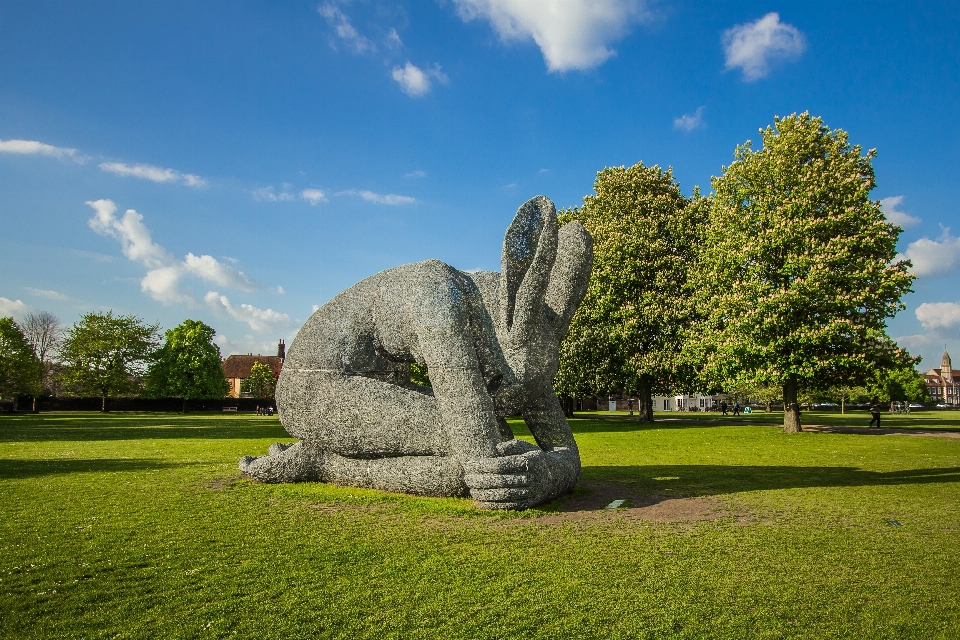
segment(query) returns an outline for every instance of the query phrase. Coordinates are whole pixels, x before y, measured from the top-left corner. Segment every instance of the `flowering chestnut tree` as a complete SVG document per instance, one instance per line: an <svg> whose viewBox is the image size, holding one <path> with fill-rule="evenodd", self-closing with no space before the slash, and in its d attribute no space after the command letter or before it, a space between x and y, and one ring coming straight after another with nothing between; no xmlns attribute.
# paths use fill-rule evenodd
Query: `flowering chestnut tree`
<svg viewBox="0 0 960 640"><path fill-rule="evenodd" d="M696 195L691 200L683 195L670 170L639 163L630 167L611 167L599 172L594 184L594 194L585 197L583 206L561 212L560 222L580 221L594 237L594 262L588 291L572 322L561 348L556 390L569 396L624 392L637 395L639 420L653 420L652 393L683 388L690 378L681 357L693 310L692 288L687 274L694 258L705 215L704 200Z"/></svg>
<svg viewBox="0 0 960 640"><path fill-rule="evenodd" d="M783 390L785 432L801 431L797 393L840 385L860 385L879 369L907 364L911 359L886 336L886 320L902 309L901 296L911 291L910 262L895 259L900 228L887 222L877 202L868 197L876 182L872 165L876 150L863 153L860 146L851 146L845 131L826 127L821 119L805 113L777 119L761 133L763 146L756 151L749 141L735 150L735 161L714 179L710 220L695 271L699 312L703 318L698 339L692 343L707 379L728 387L741 383L779 385Z"/></svg>

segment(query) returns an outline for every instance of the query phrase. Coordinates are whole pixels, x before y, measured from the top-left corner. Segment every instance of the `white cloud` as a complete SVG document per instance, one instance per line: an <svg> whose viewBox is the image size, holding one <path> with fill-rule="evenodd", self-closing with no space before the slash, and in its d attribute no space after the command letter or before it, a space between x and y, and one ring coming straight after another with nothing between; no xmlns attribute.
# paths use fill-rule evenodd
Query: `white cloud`
<svg viewBox="0 0 960 640"><path fill-rule="evenodd" d="M403 47L403 43L401 39L395 29L396 28L391 28L388 34L385 39L386 45L389 49L395 50L399 50Z"/></svg>
<svg viewBox="0 0 960 640"><path fill-rule="evenodd" d="M13 317L17 320L35 310L30 306L20 300L13 300L0 296L0 317Z"/></svg>
<svg viewBox="0 0 960 640"><path fill-rule="evenodd" d="M151 269L174 262L174 258L160 245L153 243L150 230L143 224L143 216L132 209L127 210L122 218L118 219L115 215L117 206L110 200L102 199L95 201L86 201L87 205L94 209L96 215L87 222L90 228L102 235L114 238L121 242L123 254L132 261L140 262Z"/></svg>
<svg viewBox="0 0 960 640"><path fill-rule="evenodd" d="M673 125L675 130L681 130L687 132L705 126L702 116L705 107L699 106L693 114L685 114L673 120Z"/></svg>
<svg viewBox="0 0 960 640"><path fill-rule="evenodd" d="M211 256L188 253L182 261L178 260L162 246L153 242L150 229L143 223L143 216L131 208L120 219L116 215L117 206L111 200L87 201L95 213L87 224L99 234L116 239L120 242L124 255L130 260L144 265L149 270L140 282L141 290L155 300L165 304L178 303L192 304L195 300L179 287L184 276L191 275L216 285L247 291L258 291L262 286L234 267L221 263Z"/></svg>
<svg viewBox="0 0 960 640"><path fill-rule="evenodd" d="M182 177L183 183L188 186L197 187L202 187L206 185L207 181L201 177L194 174L183 174Z"/></svg>
<svg viewBox="0 0 960 640"><path fill-rule="evenodd" d="M180 182L188 186L201 187L207 184L205 180L199 176L192 174L183 174L175 169L157 167L149 164L138 164L130 165L118 162L105 162L98 165L101 170L125 177L135 177L159 183L172 182Z"/></svg>
<svg viewBox="0 0 960 640"><path fill-rule="evenodd" d="M738 67L742 69L744 81L750 82L766 76L774 63L781 60L787 61L799 58L806 49L806 40L803 34L792 25L780 22L779 13L771 12L754 22L740 24L723 32L722 40L726 58L726 69L732 69Z"/></svg>
<svg viewBox="0 0 960 640"><path fill-rule="evenodd" d="M282 286L278 285L275 290L277 294L282 295L286 293L284 288Z"/></svg>
<svg viewBox="0 0 960 640"><path fill-rule="evenodd" d="M960 304L949 302L940 302L936 303L922 303L915 311L915 315L925 329L929 330L942 327L949 328L955 325L960 325Z"/></svg>
<svg viewBox="0 0 960 640"><path fill-rule="evenodd" d="M898 207L904 199L904 195L880 199L880 206L888 222L895 225L905 228L911 226L920 222L920 219L898 209Z"/></svg>
<svg viewBox="0 0 960 640"><path fill-rule="evenodd" d="M940 237L935 241L925 237L910 243L903 254L898 254L896 259L910 259L913 265L913 272L919 277L946 274L955 270L960 264L960 238L950 236L949 228L943 228Z"/></svg>
<svg viewBox="0 0 960 640"><path fill-rule="evenodd" d="M314 304L313 306L312 304L312 313L314 313L320 309L320 305L318 305Z"/></svg>
<svg viewBox="0 0 960 640"><path fill-rule="evenodd" d="M54 290L38 289L28 287L24 288L33 296L45 298L53 300L70 300L69 296L58 292Z"/></svg>
<svg viewBox="0 0 960 640"><path fill-rule="evenodd" d="M190 295L180 290L179 285L181 279L185 271L179 263L167 266L159 267L149 271L140 282L141 290L152 298L164 304L180 303L191 304L195 301Z"/></svg>
<svg viewBox="0 0 960 640"><path fill-rule="evenodd" d="M406 178L423 178L427 175L425 171L420 170L416 170L411 172L403 175Z"/></svg>
<svg viewBox="0 0 960 640"><path fill-rule="evenodd" d="M608 46L628 33L634 24L641 22L650 16L641 0L454 0L460 17L466 21L482 17L490 23L503 41L525 41L531 39L539 46L549 71L554 72L591 69L601 64L616 53Z"/></svg>
<svg viewBox="0 0 960 640"><path fill-rule="evenodd" d="M296 199L295 195L287 191L283 191L278 194L274 192L274 186L266 186L252 191L251 194L255 200L262 201L270 201L274 202L283 201L292 201Z"/></svg>
<svg viewBox="0 0 960 640"><path fill-rule="evenodd" d="M188 253L185 258L183 264L186 270L203 279L221 286L229 287L245 291L255 291L260 289L260 285L246 276L243 272L219 262L210 255L197 256L192 253Z"/></svg>
<svg viewBox="0 0 960 640"><path fill-rule="evenodd" d="M349 48L354 52L359 54L376 52L376 47L373 42L359 33L344 13L332 3L323 3L318 8L318 12L334 29L338 37Z"/></svg>
<svg viewBox="0 0 960 640"><path fill-rule="evenodd" d="M4 153L34 155L43 155L53 157L60 159L71 159L82 164L88 157L80 155L77 149L60 147L47 144L36 141L16 139L0 140L0 152Z"/></svg>
<svg viewBox="0 0 960 640"><path fill-rule="evenodd" d="M393 67L392 77L400 86L402 91L412 97L420 97L429 93L432 87L431 77L435 79L442 84L448 83L448 78L441 70L440 66L436 65L431 69L423 70L408 61L404 67Z"/></svg>
<svg viewBox="0 0 960 640"><path fill-rule="evenodd" d="M348 190L335 193L337 196L346 195L353 195L358 196L367 201L380 204L395 206L413 204L417 203L417 199L407 196L392 194L387 194L383 195L367 190Z"/></svg>
<svg viewBox="0 0 960 640"><path fill-rule="evenodd" d="M255 331L260 332L284 330L291 328L293 323L289 315L268 309L264 310L245 303L237 307L233 306L228 298L215 291L209 291L204 298L209 307L217 313L224 313L236 320L247 323Z"/></svg>
<svg viewBox="0 0 960 640"><path fill-rule="evenodd" d="M311 188L302 190L300 194L301 198L310 202L311 205L316 205L321 202L327 202L328 200L324 192L318 189Z"/></svg>
<svg viewBox="0 0 960 640"><path fill-rule="evenodd" d="M222 334L218 334L212 339L219 347L223 356L238 354L244 355L250 353L256 354L271 355L275 354L277 346L275 342L265 342L250 334L245 336L239 340L232 340Z"/></svg>

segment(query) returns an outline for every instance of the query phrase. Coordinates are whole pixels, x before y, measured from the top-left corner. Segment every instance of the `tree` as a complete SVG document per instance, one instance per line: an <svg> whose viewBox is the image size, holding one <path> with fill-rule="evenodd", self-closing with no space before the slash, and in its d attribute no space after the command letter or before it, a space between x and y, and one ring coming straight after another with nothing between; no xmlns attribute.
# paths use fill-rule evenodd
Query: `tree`
<svg viewBox="0 0 960 640"><path fill-rule="evenodd" d="M185 399L211 399L224 397L229 391L229 385L224 375L220 349L213 341L215 330L202 322L188 319L175 328L165 332L165 343L155 354L147 372L146 395L153 397L179 397Z"/></svg>
<svg viewBox="0 0 960 640"><path fill-rule="evenodd" d="M245 378L241 381L241 392L250 394L257 398L270 398L273 394L276 382L272 369L267 365L260 362L253 363L249 377Z"/></svg>
<svg viewBox="0 0 960 640"><path fill-rule="evenodd" d="M35 357L32 349L18 324L10 317L1 317L0 322L0 397L6 397L13 396L15 409L17 395L34 395L38 393L41 371L39 362Z"/></svg>
<svg viewBox="0 0 960 640"><path fill-rule="evenodd" d="M915 370L912 365L885 370L869 381L869 388L871 395L875 395L883 402L895 401L900 402L906 401L913 402L929 402L930 398L925 378Z"/></svg>
<svg viewBox="0 0 960 640"><path fill-rule="evenodd" d="M25 337L32 348L34 355L41 366L41 386L40 393L49 388L52 382L53 366L52 357L59 345L61 337L61 325L59 319L54 314L47 312L31 312L24 318L20 324ZM34 393L32 410L36 411L36 400L37 394Z"/></svg>
<svg viewBox="0 0 960 640"><path fill-rule="evenodd" d="M894 261L900 228L887 223L878 203L867 196L875 185L873 166L874 149L862 155L860 146L850 146L846 132L827 128L820 119L805 113L776 119L773 126L761 131L764 147L756 152L749 141L735 150L736 160L714 179L710 221L695 277L703 321L696 346L706 377L728 384L738 381L779 385L783 390L785 432L800 431L798 393L839 384L859 384L880 368L904 365L909 358L885 335L885 321L903 307L901 297L909 291L914 276L908 273L909 261Z"/></svg>
<svg viewBox="0 0 960 640"><path fill-rule="evenodd" d="M158 346L158 324L145 325L141 319L132 315L114 316L112 310L105 314L96 312L86 314L66 331L60 352L61 357L67 367L64 373L67 382L75 386L80 393L95 394L102 399L102 411L106 411L106 398L110 395L136 390L147 363Z"/></svg>
<svg viewBox="0 0 960 640"><path fill-rule="evenodd" d="M561 212L561 224L576 220L582 223L594 238L594 262L588 292L572 322L568 335L561 347L560 366L556 382L557 390L570 396L592 393L631 392L638 397L638 420L653 421L652 395L656 392L677 391L692 380L681 359L683 343L692 318L692 292L687 275L694 257L706 208L697 193L692 200L683 195L671 171L639 163L633 166L607 168L597 174L593 195L585 196L583 206Z"/></svg>

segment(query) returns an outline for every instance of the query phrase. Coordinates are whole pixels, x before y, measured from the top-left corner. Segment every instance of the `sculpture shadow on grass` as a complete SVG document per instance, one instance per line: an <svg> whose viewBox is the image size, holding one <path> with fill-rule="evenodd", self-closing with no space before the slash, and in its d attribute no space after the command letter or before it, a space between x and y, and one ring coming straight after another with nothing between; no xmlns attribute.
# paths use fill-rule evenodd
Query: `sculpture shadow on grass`
<svg viewBox="0 0 960 640"><path fill-rule="evenodd" d="M676 496L708 496L751 491L840 487L888 486L953 483L960 482L960 467L925 468L880 472L851 467L811 466L690 465L638 465L634 466L583 466L582 480L606 482L620 484L639 492L654 493L670 490Z"/></svg>
<svg viewBox="0 0 960 640"><path fill-rule="evenodd" d="M201 464L194 462L176 463L146 458L120 459L105 458L101 459L58 459L48 460L26 459L0 459L0 479L21 479L54 475L78 473L127 472L176 468Z"/></svg>

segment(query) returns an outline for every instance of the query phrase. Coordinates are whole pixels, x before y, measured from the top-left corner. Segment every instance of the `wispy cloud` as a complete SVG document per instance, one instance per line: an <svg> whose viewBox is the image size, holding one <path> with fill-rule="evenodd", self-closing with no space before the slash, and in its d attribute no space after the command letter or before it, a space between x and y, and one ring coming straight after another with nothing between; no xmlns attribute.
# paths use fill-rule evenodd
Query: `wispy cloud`
<svg viewBox="0 0 960 640"><path fill-rule="evenodd" d="M904 196L896 196L880 199L880 205L882 210L889 223L905 228L920 223L920 219L898 209L904 200Z"/></svg>
<svg viewBox="0 0 960 640"><path fill-rule="evenodd" d="M292 201L296 199L296 195L284 189L284 190L277 194L273 186L267 186L251 191L251 195L255 200L276 202L281 201Z"/></svg>
<svg viewBox="0 0 960 640"><path fill-rule="evenodd" d="M395 28L391 28L388 34L385 39L386 47L392 50L397 51L403 48L403 43Z"/></svg>
<svg viewBox="0 0 960 640"><path fill-rule="evenodd" d="M950 228L942 227L941 235L936 241L925 237L909 244L905 252L897 255L896 259L910 259L913 265L913 272L919 277L949 274L960 267L960 238L950 236Z"/></svg>
<svg viewBox="0 0 960 640"><path fill-rule="evenodd" d="M242 304L238 307L233 305L227 296L221 295L215 291L210 291L204 296L204 300L213 311L220 314L224 314L234 319L245 323L253 330L258 332L290 330L294 323L287 314L278 312L271 309L261 309L249 304Z"/></svg>
<svg viewBox="0 0 960 640"><path fill-rule="evenodd" d="M338 39L350 50L359 54L376 52L377 48L371 40L360 34L352 24L349 18L333 3L323 3L318 8L318 13L333 27Z"/></svg>
<svg viewBox="0 0 960 640"><path fill-rule="evenodd" d="M779 61L791 61L799 58L806 49L806 38L797 28L789 24L781 23L779 13L771 12L756 21L737 25L725 31L722 37L727 69L742 68L744 81L751 82L768 75L773 65Z"/></svg>
<svg viewBox="0 0 960 640"><path fill-rule="evenodd" d="M426 172L421 170L417 170L404 174L404 178L417 178L417 179L426 177Z"/></svg>
<svg viewBox="0 0 960 640"><path fill-rule="evenodd" d="M69 159L79 163L82 163L90 158L79 153L77 149L72 148L60 147L36 141L17 139L10 139L8 140L0 140L0 153L18 154L27 155L41 155L63 159Z"/></svg>
<svg viewBox="0 0 960 640"><path fill-rule="evenodd" d="M220 262L210 255L196 255L189 252L181 262L162 246L153 242L151 230L144 224L142 215L130 208L120 217L116 216L117 208L113 201L102 199L86 202L95 212L87 224L98 234L116 239L121 244L122 252L130 260L141 264L149 270L140 281L141 290L155 300L165 304L179 303L194 304L194 299L179 287L184 276L193 276L203 281L248 292L262 289L261 285L236 268Z"/></svg>
<svg viewBox="0 0 960 640"><path fill-rule="evenodd" d="M400 86L402 91L412 97L420 97L429 93L432 87L432 78L443 84L447 84L449 79L441 70L440 66L435 64L433 68L424 70L407 61L405 67L394 67L392 71L392 77Z"/></svg>
<svg viewBox="0 0 960 640"><path fill-rule="evenodd" d="M37 289L29 287L24 287L32 296L55 300L69 300L71 297L53 290L41 289Z"/></svg>
<svg viewBox="0 0 960 640"><path fill-rule="evenodd" d="M321 202L327 202L328 200L325 194L321 189L309 188L301 191L300 195L302 199L306 200L312 205L316 205Z"/></svg>
<svg viewBox="0 0 960 640"><path fill-rule="evenodd" d="M0 296L0 317L12 317L15 319L20 319L31 312L36 311L31 306L19 300L11 300L5 297Z"/></svg>
<svg viewBox="0 0 960 640"><path fill-rule="evenodd" d="M674 129L688 132L705 126L703 115L704 107L700 106L691 114L685 114L679 117L673 119L673 123Z"/></svg>
<svg viewBox="0 0 960 640"><path fill-rule="evenodd" d="M204 187L207 183L205 179L193 174L185 174L173 169L157 167L149 164L138 164L130 165L118 162L105 162L98 165L101 170L123 177L135 177L159 183L176 182L193 187Z"/></svg>
<svg viewBox="0 0 960 640"><path fill-rule="evenodd" d="M935 303L922 303L915 311L916 318L919 320L924 329L948 328L960 325L960 304L951 302L939 302Z"/></svg>
<svg viewBox="0 0 960 640"><path fill-rule="evenodd" d="M527 41L531 39L539 46L549 72L592 69L616 54L610 45L628 33L634 25L648 19L651 15L642 0L454 0L459 16L465 21L482 18L488 21L503 41Z"/></svg>
<svg viewBox="0 0 960 640"><path fill-rule="evenodd" d="M358 196L367 201L373 203L393 206L414 204L418 201L412 197L394 194L380 194L367 190L346 190L335 193L336 196L349 195Z"/></svg>

